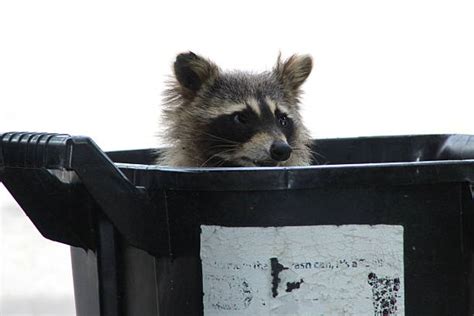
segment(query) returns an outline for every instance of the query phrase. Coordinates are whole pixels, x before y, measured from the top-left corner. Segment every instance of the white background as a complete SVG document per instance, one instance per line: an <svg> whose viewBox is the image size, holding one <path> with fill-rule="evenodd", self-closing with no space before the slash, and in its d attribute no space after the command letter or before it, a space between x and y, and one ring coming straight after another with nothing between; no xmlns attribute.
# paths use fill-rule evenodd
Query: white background
<svg viewBox="0 0 474 316"><path fill-rule="evenodd" d="M305 85L304 118L314 137L439 133L474 133L474 3L470 1L255 1L130 1L126 2L70 1L1 1L0 6L0 132L16 130L58 132L91 136L104 150L143 148L158 146L160 94L176 53L188 50L210 57L224 69L264 70L272 67L280 50L285 57L295 53L310 53L314 58L316 68ZM73 315L72 286L68 247L43 239L6 191L0 186L1 250L0 315Z"/></svg>

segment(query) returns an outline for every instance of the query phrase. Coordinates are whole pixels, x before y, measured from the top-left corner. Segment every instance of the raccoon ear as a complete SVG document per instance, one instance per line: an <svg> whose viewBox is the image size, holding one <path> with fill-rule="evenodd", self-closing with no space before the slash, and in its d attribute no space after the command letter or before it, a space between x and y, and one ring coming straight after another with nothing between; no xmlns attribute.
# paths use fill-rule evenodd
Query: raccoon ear
<svg viewBox="0 0 474 316"><path fill-rule="evenodd" d="M303 83L307 78L311 72L312 68L312 60L311 56L307 55L294 55L284 61L281 60L281 53L278 57L277 63L274 69L278 79L283 84L285 88L290 90L292 92L297 92L298 89Z"/></svg>
<svg viewBox="0 0 474 316"><path fill-rule="evenodd" d="M182 92L191 92L192 95L201 88L202 84L216 78L218 71L218 67L208 60L191 52L183 53L178 55L174 64L174 71L176 78L179 83L186 91Z"/></svg>

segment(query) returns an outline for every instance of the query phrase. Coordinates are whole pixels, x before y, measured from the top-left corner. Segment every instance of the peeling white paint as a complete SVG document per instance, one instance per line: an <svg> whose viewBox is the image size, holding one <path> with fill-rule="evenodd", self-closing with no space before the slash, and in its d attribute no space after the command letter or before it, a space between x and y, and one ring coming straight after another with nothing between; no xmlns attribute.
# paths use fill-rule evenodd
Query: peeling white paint
<svg viewBox="0 0 474 316"><path fill-rule="evenodd" d="M202 225L201 250L205 315L375 315L377 311L382 312L381 301L389 302L393 306L389 315L404 315L403 238L403 227L390 225L301 226L297 227L273 227L267 228L253 227L237 228ZM272 274L272 257L274 266L280 265L281 271ZM376 301L375 296L383 296Z"/></svg>

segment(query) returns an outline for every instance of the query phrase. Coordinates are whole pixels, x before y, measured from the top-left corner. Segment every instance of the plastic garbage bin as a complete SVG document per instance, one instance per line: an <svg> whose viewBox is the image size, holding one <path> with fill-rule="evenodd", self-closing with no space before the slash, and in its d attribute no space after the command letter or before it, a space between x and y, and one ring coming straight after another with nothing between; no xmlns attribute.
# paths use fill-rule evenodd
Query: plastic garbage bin
<svg viewBox="0 0 474 316"><path fill-rule="evenodd" d="M143 150L103 153L89 138L57 134L7 133L0 136L0 179L45 238L71 245L77 315L400 315L472 315L474 311L472 266L473 227L474 135L434 135L317 140L313 146L320 164L308 167L270 168L169 168L151 165L156 151Z"/></svg>

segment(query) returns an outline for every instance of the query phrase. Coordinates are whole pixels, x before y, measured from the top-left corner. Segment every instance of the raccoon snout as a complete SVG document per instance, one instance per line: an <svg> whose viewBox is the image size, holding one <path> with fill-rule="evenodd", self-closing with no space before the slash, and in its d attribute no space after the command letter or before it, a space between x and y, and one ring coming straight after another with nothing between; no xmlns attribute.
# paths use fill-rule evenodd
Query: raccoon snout
<svg viewBox="0 0 474 316"><path fill-rule="evenodd" d="M274 141L270 148L270 155L273 160L278 161L284 161L288 160L292 152L291 148L286 142L282 141Z"/></svg>

